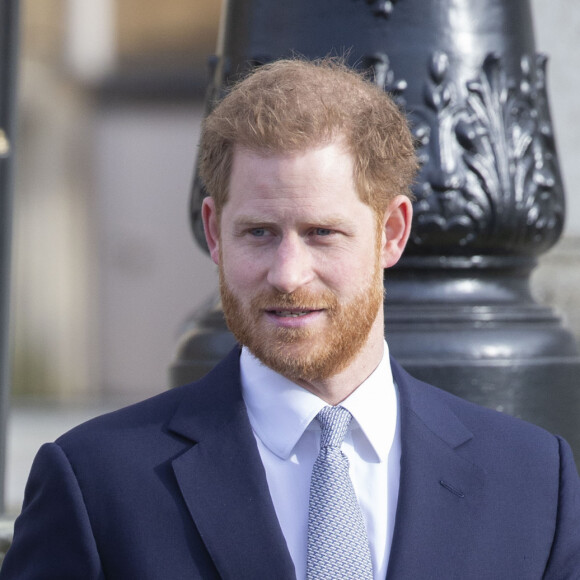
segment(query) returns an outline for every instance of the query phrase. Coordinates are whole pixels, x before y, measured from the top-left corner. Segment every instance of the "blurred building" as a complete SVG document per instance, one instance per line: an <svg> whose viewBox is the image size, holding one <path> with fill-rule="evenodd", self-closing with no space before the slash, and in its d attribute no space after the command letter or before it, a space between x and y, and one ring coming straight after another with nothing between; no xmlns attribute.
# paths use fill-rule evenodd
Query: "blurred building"
<svg viewBox="0 0 580 580"><path fill-rule="evenodd" d="M194 243L189 229L187 205L203 108L207 58L215 49L221 3L209 0L22 0L23 34L15 216L14 307L15 341L14 396L38 396L59 400L118 398L125 400L142 398L166 388L167 367L172 357L181 322L216 289L216 268ZM576 121L580 114L580 74L580 46L575 39L580 25L580 9L563 0L533 0L537 47L550 55L548 76L554 124L568 200L568 220L563 241L544 258L533 279L540 300L561 307L574 331L580 338L580 299L575 291L580 281L580 171Z"/></svg>
<svg viewBox="0 0 580 580"><path fill-rule="evenodd" d="M119 397L123 399L139 398L162 390L181 321L216 287L213 263L195 246L189 230L187 206L203 106L207 56L215 50L220 7L217 2L194 0L146 1L138 0L22 0L22 56L15 226L14 324L15 328L14 395L68 399Z"/></svg>

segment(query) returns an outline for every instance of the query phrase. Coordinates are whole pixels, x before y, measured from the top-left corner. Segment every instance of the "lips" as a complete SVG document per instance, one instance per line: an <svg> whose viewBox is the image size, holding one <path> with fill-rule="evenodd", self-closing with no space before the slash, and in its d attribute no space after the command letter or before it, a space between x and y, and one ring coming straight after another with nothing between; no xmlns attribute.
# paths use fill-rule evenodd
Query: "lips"
<svg viewBox="0 0 580 580"><path fill-rule="evenodd" d="M275 306L271 306L261 311L266 317L267 323L274 328L292 330L296 331L302 329L312 328L317 321L320 321L325 309L301 306L294 306L278 304Z"/></svg>
<svg viewBox="0 0 580 580"><path fill-rule="evenodd" d="M278 317L299 317L307 315L315 311L311 310L303 310L299 311L289 310L269 310L270 313Z"/></svg>

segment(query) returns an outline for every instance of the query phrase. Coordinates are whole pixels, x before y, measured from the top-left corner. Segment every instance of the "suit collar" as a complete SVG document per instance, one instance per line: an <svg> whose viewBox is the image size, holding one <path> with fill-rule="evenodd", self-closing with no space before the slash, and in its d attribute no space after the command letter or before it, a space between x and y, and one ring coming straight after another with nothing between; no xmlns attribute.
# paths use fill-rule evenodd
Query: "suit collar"
<svg viewBox="0 0 580 580"><path fill-rule="evenodd" d="M287 460L307 428L319 429L318 423L311 425L314 418L327 403L316 395L269 368L251 354L248 349L243 348L240 359L241 379L243 396L254 433L269 450L283 460ZM395 433L398 408L387 345L385 341L383 357L377 367L363 383L341 403L354 418L350 428L361 430L376 461L387 461Z"/></svg>
<svg viewBox="0 0 580 580"><path fill-rule="evenodd" d="M398 386L400 407L412 413L435 435L441 439L452 449L456 448L473 438L473 434L452 411L442 398L442 391L411 377L395 360L391 358L391 366L395 382Z"/></svg>
<svg viewBox="0 0 580 580"><path fill-rule="evenodd" d="M198 530L221 576L240 578L294 578L294 568L273 507L264 470L242 397L239 376L239 350L235 349L230 355L202 380L188 388L169 425L171 431L196 443L191 448L173 461L174 472L188 508Z"/></svg>
<svg viewBox="0 0 580 580"><path fill-rule="evenodd" d="M402 449L400 487L395 526L387 578L406 579L425 577L459 577L462 564L460 554L470 546L469 535L477 526L473 524L485 511L485 472L470 459L474 436L447 404L454 399L431 386L411 378L396 362L392 361L393 375L399 390L400 404Z"/></svg>
<svg viewBox="0 0 580 580"><path fill-rule="evenodd" d="M183 388L184 394L174 414L168 424L169 430L195 442L202 440L213 434L219 433L223 425L233 421L243 407L239 377L239 348L234 348L225 359L218 364L213 370L200 380Z"/></svg>

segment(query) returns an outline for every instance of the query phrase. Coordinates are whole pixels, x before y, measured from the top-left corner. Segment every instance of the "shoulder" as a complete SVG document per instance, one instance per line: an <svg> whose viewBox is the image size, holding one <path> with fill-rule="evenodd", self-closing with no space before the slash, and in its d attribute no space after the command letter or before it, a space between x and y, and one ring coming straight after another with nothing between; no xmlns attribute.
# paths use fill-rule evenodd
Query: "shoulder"
<svg viewBox="0 0 580 580"><path fill-rule="evenodd" d="M142 428L148 426L162 426L175 411L188 391L195 388L195 383L169 390L141 401L101 415L87 421L73 428L58 438L56 442L60 444L65 444L77 438L92 437L107 432Z"/></svg>
<svg viewBox="0 0 580 580"><path fill-rule="evenodd" d="M471 452L480 458L484 458L495 465L505 460L506 464L515 461L514 465L524 461L531 461L539 465L545 461L558 464L560 460L560 450L561 440L541 427L505 413L475 404L434 386L415 379L407 373L393 360L393 373L399 388L401 406L417 417L432 431L447 438L450 443L469 442L467 446Z"/></svg>
<svg viewBox="0 0 580 580"><path fill-rule="evenodd" d="M84 453L91 450L105 450L113 456L122 450L150 450L182 441L182 426L208 428L212 422L218 422L241 398L241 390L239 386L239 371L238 352L232 351L229 356L218 364L208 375L193 383L174 388L142 401L92 419L76 427L59 437L56 442L67 455Z"/></svg>
<svg viewBox="0 0 580 580"><path fill-rule="evenodd" d="M100 473L121 473L138 459L140 466L144 469L162 455L180 452L185 446L167 428L169 422L189 390L196 388L194 384L165 392L143 401L97 417L75 427L58 438L52 446L70 465L76 475L82 477L83 473L95 474Z"/></svg>
<svg viewBox="0 0 580 580"><path fill-rule="evenodd" d="M411 377L393 360L392 367L399 394L401 426L401 483L400 508L426 522L430 513L432 527L446 530L442 536L452 537L460 527L463 535L474 534L485 540L476 554L490 569L519 571L528 570L546 570L545 578L576 578L580 566L580 482L569 445L563 440L539 427L503 413L476 405ZM460 491L461 504L449 504L450 497L442 489ZM447 519L441 521L444 512Z"/></svg>

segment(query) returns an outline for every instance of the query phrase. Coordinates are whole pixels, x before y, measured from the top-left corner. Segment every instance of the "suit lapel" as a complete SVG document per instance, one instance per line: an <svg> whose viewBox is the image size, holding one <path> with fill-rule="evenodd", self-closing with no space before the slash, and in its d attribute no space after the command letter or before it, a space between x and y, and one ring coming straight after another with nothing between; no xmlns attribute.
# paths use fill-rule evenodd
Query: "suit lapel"
<svg viewBox="0 0 580 580"><path fill-rule="evenodd" d="M400 488L394 533L388 571L388 578L404 579L434 577L442 578L461 577L461 568L469 565L468 550L477 549L477 522L485 508L485 472L469 460L473 436L447 405L439 391L410 377L393 361L393 374L398 387L400 400L402 450Z"/></svg>
<svg viewBox="0 0 580 580"><path fill-rule="evenodd" d="M236 351L186 393L169 425L170 430L192 441L192 447L173 461L174 472L192 518L222 578L250 579L261 578L295 579L294 568L272 504L263 467L241 394L239 379L239 353ZM462 567L469 565L464 551L476 547L478 539L474 523L485 508L485 472L469 460L473 436L442 399L441 392L408 376L396 362L392 361L393 375L399 389L402 449L400 488L394 532L387 577L401 580L428 577L457 577Z"/></svg>
<svg viewBox="0 0 580 580"><path fill-rule="evenodd" d="M241 394L239 379L239 352L236 350L210 374L191 389L168 426L171 430L194 441L195 445L173 461L173 468L180 488L194 522L222 578L269 578L286 579L295 578L294 568L272 504L263 467Z"/></svg>

